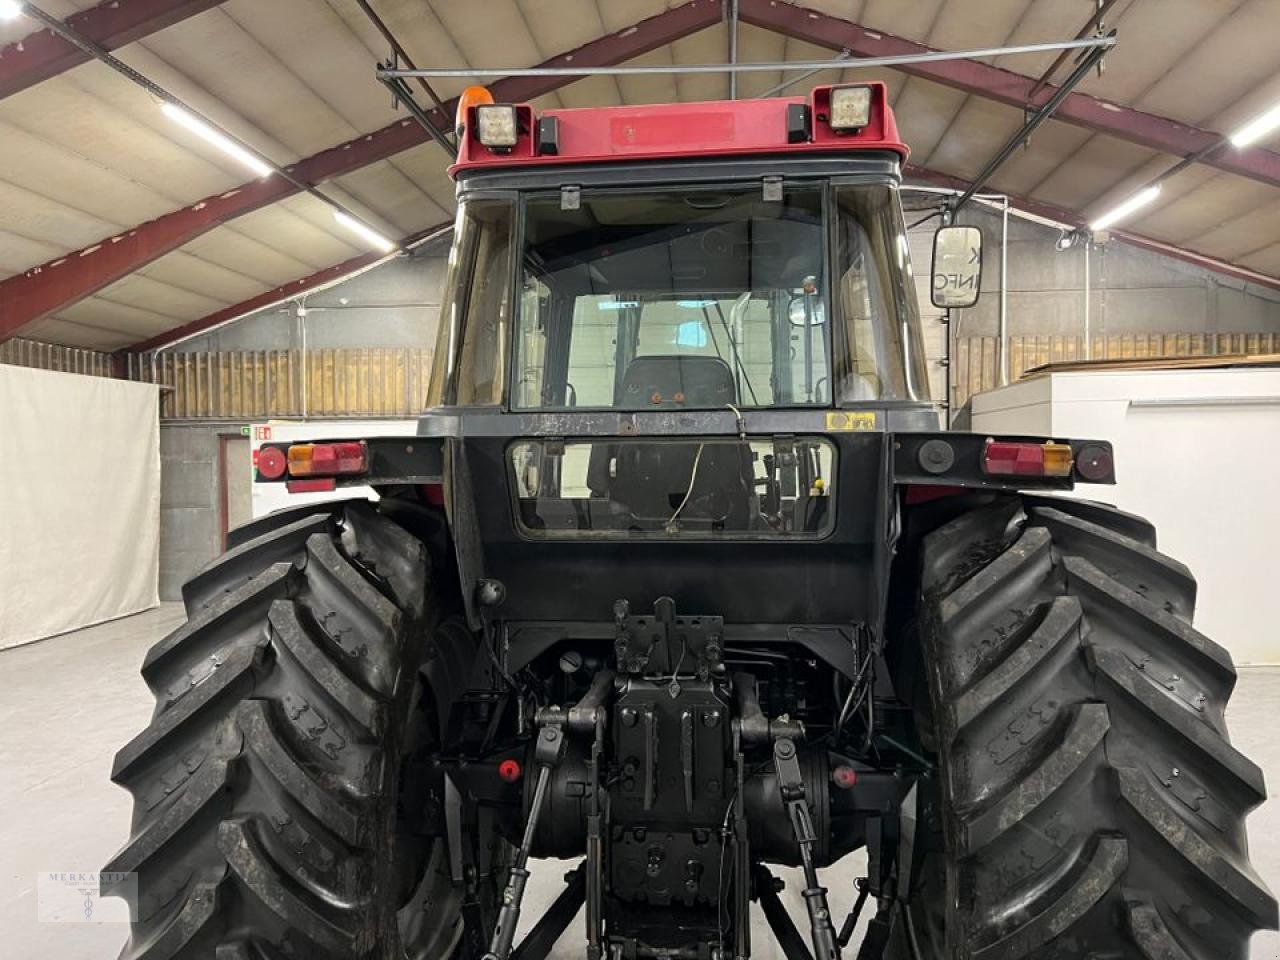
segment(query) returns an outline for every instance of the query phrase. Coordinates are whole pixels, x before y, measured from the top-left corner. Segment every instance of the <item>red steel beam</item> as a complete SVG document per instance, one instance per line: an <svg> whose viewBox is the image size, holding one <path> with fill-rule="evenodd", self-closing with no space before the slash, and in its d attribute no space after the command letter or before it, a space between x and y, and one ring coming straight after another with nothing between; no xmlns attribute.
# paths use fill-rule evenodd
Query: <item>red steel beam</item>
<svg viewBox="0 0 1280 960"><path fill-rule="evenodd" d="M296 194L299 190L279 175L250 182L222 194L212 196L0 282L0 342L16 333L21 327L66 308L226 222ZM721 22L721 0L693 0L543 62L542 67L603 66L621 63ZM430 135L414 121L406 119L307 158L287 168L300 181L314 184L348 174L428 141ZM574 81L571 76L505 78L489 85L496 98L503 101L529 101ZM432 112L437 120L444 119L438 110ZM456 99L445 104L452 112Z"/></svg>
<svg viewBox="0 0 1280 960"><path fill-rule="evenodd" d="M117 357L127 353L140 353L157 349L245 317L260 310L291 300L352 275L396 255L370 251L302 278L297 279L148 339L117 351ZM450 228L453 224L447 221L420 232L402 241L402 248L418 243Z"/></svg>
<svg viewBox="0 0 1280 960"><path fill-rule="evenodd" d="M1187 262L1221 275L1228 276L1243 282L1280 291L1280 278L1261 273L1223 260L1214 256L1124 229L1112 229L1107 232L1121 241L1140 248ZM1087 225L1085 218L1078 213L1040 200L1008 195L1012 207L1074 228ZM963 190L970 186L970 181L911 164L905 164L903 171L905 177L922 183L954 189ZM992 189L991 193L999 195L1002 191Z"/></svg>
<svg viewBox="0 0 1280 960"><path fill-rule="evenodd" d="M220 4L224 0L106 0L98 5L71 16L64 21L79 34L108 50L115 50ZM91 59L89 55L47 28L0 48L0 100L60 74Z"/></svg>
<svg viewBox="0 0 1280 960"><path fill-rule="evenodd" d="M857 58L934 52L930 47L782 0L739 0L739 16L743 22L836 51L848 50ZM1054 113L1053 119L1183 158L1199 153L1221 139L1218 133L1072 91ZM893 69L1016 108L1042 105L1058 88L1044 84L1036 94L1038 80L974 60L959 60L906 64ZM1280 154L1261 148L1238 150L1227 146L1200 160L1205 164L1274 186L1280 186ZM846 66L856 67L856 59Z"/></svg>

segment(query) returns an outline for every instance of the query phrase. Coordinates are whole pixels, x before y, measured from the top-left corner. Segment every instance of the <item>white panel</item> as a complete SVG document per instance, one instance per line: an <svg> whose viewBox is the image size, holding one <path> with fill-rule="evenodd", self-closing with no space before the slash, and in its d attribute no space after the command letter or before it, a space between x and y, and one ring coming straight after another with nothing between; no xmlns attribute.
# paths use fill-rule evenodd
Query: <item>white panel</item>
<svg viewBox="0 0 1280 960"><path fill-rule="evenodd" d="M1280 198L1280 194L1272 187L1236 176L1219 173L1210 167L1195 166L1180 174L1172 182L1166 182L1156 208L1137 222L1141 231L1199 248L1199 239L1205 233L1253 210L1270 200Z"/></svg>
<svg viewBox="0 0 1280 960"><path fill-rule="evenodd" d="M1225 17L1177 62L1171 65L1167 72L1135 105L1141 109L1170 117L1187 118L1217 130L1229 130L1280 97L1280 78L1276 77L1275 35L1280 28L1280 0L1252 0ZM1251 96L1270 81L1274 94L1271 98L1249 102Z"/></svg>
<svg viewBox="0 0 1280 960"><path fill-rule="evenodd" d="M316 94L281 58L238 23L231 9L222 7L208 15L190 19L174 29L154 34L141 45L145 52L133 47L123 59L137 64L183 97L191 97L196 108L213 110L196 99L202 95L221 109L214 118L252 142L278 162L287 162L349 139L359 131ZM261 142L268 136L288 152L282 156ZM280 14L278 0L264 7ZM162 78L166 66L181 73ZM373 62L368 62L368 83L372 83ZM364 130L371 130L380 125L375 122Z"/></svg>
<svg viewBox="0 0 1280 960"><path fill-rule="evenodd" d="M18 332L21 336L44 342L107 351L112 351L129 345L138 341L138 335L131 332L123 332L103 326L94 326L70 321L56 317L48 317L25 326Z"/></svg>
<svg viewBox="0 0 1280 960"><path fill-rule="evenodd" d="M976 176L1000 147L1017 132L1022 123L1021 112L980 98L970 97L955 115L945 133L927 158L922 158L923 165L933 169L970 178Z"/></svg>
<svg viewBox="0 0 1280 960"><path fill-rule="evenodd" d="M222 302L237 302L257 294L272 285L193 255L184 249L179 249L157 260L138 271L139 275L170 286L180 288L210 299Z"/></svg>
<svg viewBox="0 0 1280 960"><path fill-rule="evenodd" d="M0 210L4 210L3 219L4 227L27 238L57 247L63 252L90 245L117 232L115 225L56 201L0 180Z"/></svg>
<svg viewBox="0 0 1280 960"><path fill-rule="evenodd" d="M153 279L142 273L133 273L103 289L99 295L117 303L185 320L197 318L227 305L229 301L208 297L196 292Z"/></svg>
<svg viewBox="0 0 1280 960"><path fill-rule="evenodd" d="M578 108L613 106L622 103L620 89L619 78L607 76L594 76L575 81L557 91L558 101L563 108Z"/></svg>
<svg viewBox="0 0 1280 960"><path fill-rule="evenodd" d="M625 77L619 77L619 84L626 104L639 104L673 102L680 98L674 74L656 74ZM670 45L653 50L629 62L635 65L669 65L674 62Z"/></svg>
<svg viewBox="0 0 1280 960"><path fill-rule="evenodd" d="M272 0L271 4L256 0L231 0L220 7L225 15L233 20L288 71L355 129L369 131L393 122L397 118L385 89L375 81L373 74L377 60L388 57L387 44L379 38L371 47L366 47L361 38L329 3L312 0ZM380 11L385 4L378 2L374 7Z"/></svg>
<svg viewBox="0 0 1280 960"><path fill-rule="evenodd" d="M156 217L181 204L159 191L101 165L92 163L69 149L10 124L0 124L0 143L4 144L3 178L10 183L65 202L89 214L119 225L131 224Z"/></svg>
<svg viewBox="0 0 1280 960"><path fill-rule="evenodd" d="M157 604L160 480L157 386L0 364L0 648L17 645L144 610ZM48 473L29 469L34 462L74 464L51 480Z"/></svg>
<svg viewBox="0 0 1280 960"><path fill-rule="evenodd" d="M183 249L214 263L220 264L238 272L257 277L273 287L285 280L308 274L326 265L295 248L282 248L270 239L271 225L281 219L291 219L288 214L272 206L236 219L232 224L220 226L185 245Z"/></svg>
<svg viewBox="0 0 1280 960"><path fill-rule="evenodd" d="M149 95L102 64L93 62L0 101L0 118L124 178L134 180L171 198L174 206L181 206L244 183L244 169L187 133L165 117Z"/></svg>
<svg viewBox="0 0 1280 960"><path fill-rule="evenodd" d="M929 43L932 28L946 0L916 0L910 3L904 3L899 0L867 0L859 22L863 25L918 42ZM846 17L844 13L834 12L835 16Z"/></svg>
<svg viewBox="0 0 1280 960"><path fill-rule="evenodd" d="M1267 274L1273 277L1280 277L1280 243L1275 243L1243 257L1240 261L1244 266Z"/></svg>
<svg viewBox="0 0 1280 960"><path fill-rule="evenodd" d="M1100 77L1095 72L1083 81L1078 90L1127 105L1136 102L1210 36L1224 18L1243 5L1246 0L1162 0L1152 3L1136 0L1127 5L1119 18L1110 24L1117 28L1121 41L1106 60L1106 69ZM1171 113L1174 118L1191 123L1196 121L1198 108Z"/></svg>
<svg viewBox="0 0 1280 960"><path fill-rule="evenodd" d="M993 434L1032 431L1047 435L1107 440L1115 444L1118 482L1114 487L1081 486L1077 495L1103 500L1150 519L1157 526L1160 549L1188 565L1199 584L1195 626L1231 652L1238 664L1280 663L1280 641L1268 601L1275 591L1275 544L1280 537L1280 513L1271 507L1270 478L1280 472L1280 447L1257 440L1280 434L1280 372L1269 370L1218 370L1057 374L975 396L973 403L973 431Z"/></svg>
<svg viewBox="0 0 1280 960"><path fill-rule="evenodd" d="M1063 157L1063 163L1034 190L1034 196L1070 209L1079 210L1117 184L1130 172L1156 155L1154 151L1113 138L1099 135L1090 138L1080 149L1068 157Z"/></svg>
<svg viewBox="0 0 1280 960"><path fill-rule="evenodd" d="M20 235L5 229L0 229L0 276L7 276L22 272L29 268L43 263L56 257L65 252L65 248L59 247L47 242Z"/></svg>
<svg viewBox="0 0 1280 960"><path fill-rule="evenodd" d="M895 114L900 134L918 156L926 155L933 150L944 134L952 118L965 100L965 94L950 88L912 77L905 82L895 104Z"/></svg>
<svg viewBox="0 0 1280 960"><path fill-rule="evenodd" d="M1196 239L1195 245L1203 244L1208 248L1221 252L1221 256L1232 257L1249 253L1280 238L1280 197L1270 203L1259 205L1248 213Z"/></svg>
<svg viewBox="0 0 1280 960"><path fill-rule="evenodd" d="M621 31L640 21L662 13L666 9L679 5L680 0L628 0L624 4L614 0L596 0L602 18L606 28L609 32Z"/></svg>
<svg viewBox="0 0 1280 960"><path fill-rule="evenodd" d="M727 30L725 24L721 22L712 27L678 40L671 45L674 62L682 64L713 63L725 62L727 49ZM727 99L729 88L727 75L709 74L683 74L676 77L676 86L679 94L678 99L685 102Z"/></svg>
<svg viewBox="0 0 1280 960"><path fill-rule="evenodd" d="M104 295L88 297L60 311L57 315L58 320L83 324L93 328L101 328L127 332L132 342L151 337L178 325L186 319L176 317L137 305L122 303L111 298L112 288L108 287ZM76 341L68 341L80 346L80 341Z"/></svg>
<svg viewBox="0 0 1280 960"><path fill-rule="evenodd" d="M445 67L467 66L467 61L454 40L428 3L423 0L383 0L376 5L377 12L417 64ZM330 5L336 10L352 31L362 38L365 47L380 57L386 57L386 43L353 0L330 0ZM442 78L432 82L433 87L445 101L460 92L468 81Z"/></svg>
<svg viewBox="0 0 1280 960"><path fill-rule="evenodd" d="M382 218L396 226L393 239L399 239L411 233L449 218L449 214L440 208L413 178L388 162L384 161L343 177L336 184ZM443 168L448 158L441 148L433 144L430 148Z"/></svg>
<svg viewBox="0 0 1280 960"><path fill-rule="evenodd" d="M738 53L740 62L778 62L795 56L788 52L798 45L784 35L747 24L739 24ZM738 76L739 98L757 97L787 80L800 76L803 71L747 73ZM801 95L812 85L806 80L785 90L782 95ZM829 50L824 50L819 58L829 58L835 55Z"/></svg>

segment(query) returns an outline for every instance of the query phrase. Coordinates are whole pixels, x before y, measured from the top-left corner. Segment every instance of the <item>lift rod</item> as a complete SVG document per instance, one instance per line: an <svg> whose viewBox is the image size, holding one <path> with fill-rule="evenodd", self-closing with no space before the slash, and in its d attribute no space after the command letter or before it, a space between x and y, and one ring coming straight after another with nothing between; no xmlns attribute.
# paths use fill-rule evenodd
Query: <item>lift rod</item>
<svg viewBox="0 0 1280 960"><path fill-rule="evenodd" d="M1008 159L1057 108L1092 69L1115 41L1117 31L1113 30L1103 38L1107 45L1097 45L1092 48L1053 95L1028 118L1023 125L992 158L951 206L952 213L957 212L977 194Z"/></svg>

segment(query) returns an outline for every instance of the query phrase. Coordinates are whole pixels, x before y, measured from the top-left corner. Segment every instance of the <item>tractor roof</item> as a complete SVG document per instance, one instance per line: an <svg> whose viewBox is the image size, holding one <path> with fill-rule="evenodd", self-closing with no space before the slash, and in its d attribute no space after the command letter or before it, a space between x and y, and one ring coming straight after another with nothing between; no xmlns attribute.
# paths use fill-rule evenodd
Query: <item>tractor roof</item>
<svg viewBox="0 0 1280 960"><path fill-rule="evenodd" d="M507 146L486 146L481 140L477 111L491 108L486 102L459 107L459 152L451 176L477 169L719 157L883 151L895 152L905 161L909 148L901 141L883 82L848 85L870 90L867 123L856 129L836 130L831 123L832 93L849 87L816 87L808 97L795 97L552 110L537 114L529 104L499 104L496 120L505 120L515 111L514 133L506 137Z"/></svg>

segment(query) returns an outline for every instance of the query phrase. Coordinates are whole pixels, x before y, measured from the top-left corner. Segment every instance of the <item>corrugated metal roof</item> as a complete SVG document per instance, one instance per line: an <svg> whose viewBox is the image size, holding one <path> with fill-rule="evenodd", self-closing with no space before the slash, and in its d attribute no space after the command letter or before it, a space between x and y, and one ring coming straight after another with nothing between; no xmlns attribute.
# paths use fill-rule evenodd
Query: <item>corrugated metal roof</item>
<svg viewBox="0 0 1280 960"><path fill-rule="evenodd" d="M243 169L163 117L152 97L99 63L87 63L0 100L0 279L106 241L138 224L246 182ZM229 0L118 49L117 55L282 165L391 124L398 117L372 72L386 45L353 0ZM303 194L225 223L78 302L21 329L23 336L110 350L138 342L365 252L359 240L340 228L322 202ZM1280 99L1274 40L1280 29L1280 0L1121 0L1107 18L1121 36L1101 75L1086 79L1081 91L1204 128L1227 130ZM373 4L419 65L534 64L678 5L668 0L377 0ZM1280 278L1280 188L1197 164L1169 181L1158 204L1127 228ZM938 48L958 49L1072 37L1093 10L1092 0L918 0L807 0L806 7ZM1000 172L991 187L1094 215L1179 158L1052 120ZM973 176L1022 120L1022 111L917 77L877 70L888 83L903 136L913 148L913 163L960 178ZM407 236L452 217L452 190L442 149L428 142L325 184L324 189L390 236ZM725 98L730 84L723 74L582 79L539 99L540 106L573 106ZM833 51L745 23L738 28L741 60L824 59ZM727 55L727 28L719 23L638 58L650 64L723 61ZM1035 77L1053 57L1045 54L1002 59L999 66ZM764 73L739 77L739 96L756 96L786 78ZM45 10L64 17L94 6L85 0L45 0ZM869 71L832 69L798 86L868 77ZM21 20L0 25L0 43L20 41L33 25ZM443 98L457 93L464 80L436 83Z"/></svg>

